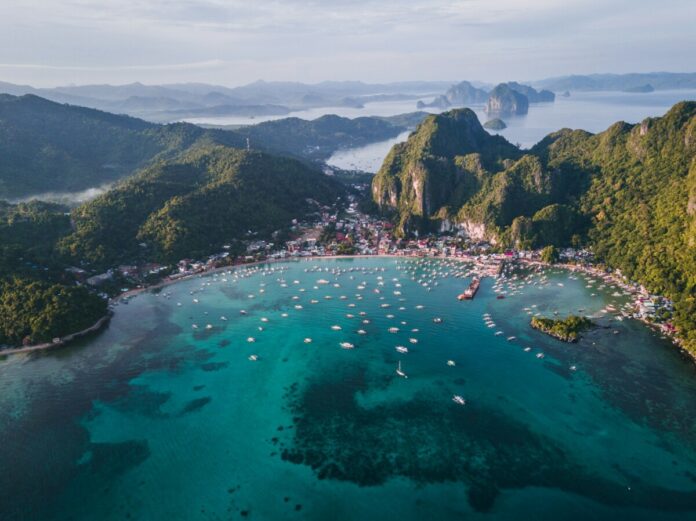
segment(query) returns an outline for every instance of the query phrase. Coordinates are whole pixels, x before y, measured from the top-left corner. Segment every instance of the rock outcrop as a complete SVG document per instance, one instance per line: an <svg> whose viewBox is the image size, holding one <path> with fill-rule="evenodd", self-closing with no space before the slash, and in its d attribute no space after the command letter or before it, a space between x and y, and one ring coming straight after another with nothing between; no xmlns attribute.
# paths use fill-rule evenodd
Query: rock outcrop
<svg viewBox="0 0 696 521"><path fill-rule="evenodd" d="M485 111L490 115L502 116L523 115L528 112L529 104L529 100L525 95L518 92L506 84L498 84L491 92L486 103Z"/></svg>

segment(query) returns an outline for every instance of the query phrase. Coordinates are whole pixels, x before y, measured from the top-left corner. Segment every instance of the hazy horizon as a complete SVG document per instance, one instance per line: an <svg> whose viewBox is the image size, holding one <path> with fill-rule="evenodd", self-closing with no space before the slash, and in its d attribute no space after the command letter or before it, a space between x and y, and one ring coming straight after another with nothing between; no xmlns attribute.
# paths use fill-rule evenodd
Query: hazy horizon
<svg viewBox="0 0 696 521"><path fill-rule="evenodd" d="M669 0L657 8L648 0L615 0L598 8L591 0L569 0L560 4L551 0L500 0L494 4L481 0L370 0L321 2L317 0L277 0L250 5L239 0L154 0L144 3L133 0L105 0L96 5L85 0L30 0L4 8L0 28L0 79L11 83L45 87L93 84L160 84L196 82L236 87L259 80L313 83L324 81L358 80L369 83L471 79L492 83L513 79L528 81L571 74L615 73L668 71L691 72L696 48L692 25L696 17L696 3L685 0Z"/></svg>

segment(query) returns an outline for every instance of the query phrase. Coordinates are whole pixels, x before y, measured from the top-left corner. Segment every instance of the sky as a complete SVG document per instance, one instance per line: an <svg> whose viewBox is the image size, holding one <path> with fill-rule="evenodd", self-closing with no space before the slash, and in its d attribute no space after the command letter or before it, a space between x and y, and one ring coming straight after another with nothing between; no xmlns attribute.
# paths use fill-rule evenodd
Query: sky
<svg viewBox="0 0 696 521"><path fill-rule="evenodd" d="M696 72L696 0L218 0L0 0L0 81L46 87L71 84L204 82L236 87L259 79L310 82L329 80L358 80L376 82L415 80L532 80L567 74L645 72L657 71Z"/></svg>

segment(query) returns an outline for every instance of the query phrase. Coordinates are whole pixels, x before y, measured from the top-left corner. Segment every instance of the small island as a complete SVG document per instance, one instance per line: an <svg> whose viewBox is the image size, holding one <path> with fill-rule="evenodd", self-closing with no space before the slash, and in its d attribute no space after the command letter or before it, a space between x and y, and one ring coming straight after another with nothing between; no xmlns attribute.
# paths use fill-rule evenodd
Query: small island
<svg viewBox="0 0 696 521"><path fill-rule="evenodd" d="M507 126L503 120L499 118L494 118L484 123L483 127L487 129L494 130L502 130L506 128L507 128Z"/></svg>
<svg viewBox="0 0 696 521"><path fill-rule="evenodd" d="M539 317L533 317L530 323L531 327L539 330L559 340L572 343L578 341L581 332L586 330L593 326L593 322L584 317L572 315L562 319L554 319Z"/></svg>
<svg viewBox="0 0 696 521"><path fill-rule="evenodd" d="M645 85L641 85L625 88L622 92L629 93L650 93L655 91L654 87L650 84L643 84Z"/></svg>

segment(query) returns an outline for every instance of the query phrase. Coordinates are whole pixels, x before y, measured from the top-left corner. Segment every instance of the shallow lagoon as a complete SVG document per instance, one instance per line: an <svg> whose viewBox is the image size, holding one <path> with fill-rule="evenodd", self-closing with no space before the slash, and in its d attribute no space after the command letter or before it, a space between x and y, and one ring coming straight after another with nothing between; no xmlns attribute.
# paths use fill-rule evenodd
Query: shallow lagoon
<svg viewBox="0 0 696 521"><path fill-rule="evenodd" d="M600 312L608 303L620 308L626 297L614 296L616 289L557 269L505 288L507 299L496 299L492 279L485 279L474 302L455 301L469 280L454 277L457 264L376 259L314 260L270 265L274 272L258 270L196 278L142 295L119 307L108 330L83 344L37 355L9 357L0 362L0 519L376 519L518 519L521 511L536 519L692 519L696 514L696 371L665 341L636 321L617 321ZM576 344L563 344L528 327L529 314L562 315L578 311L598 317L600 325ZM468 400L464 407L451 402L455 393ZM399 359L408 379L394 374ZM490 329L482 319L486 312L496 324ZM408 346L408 354L396 353L396 345ZM343 341L355 344L354 350L340 349Z"/></svg>

